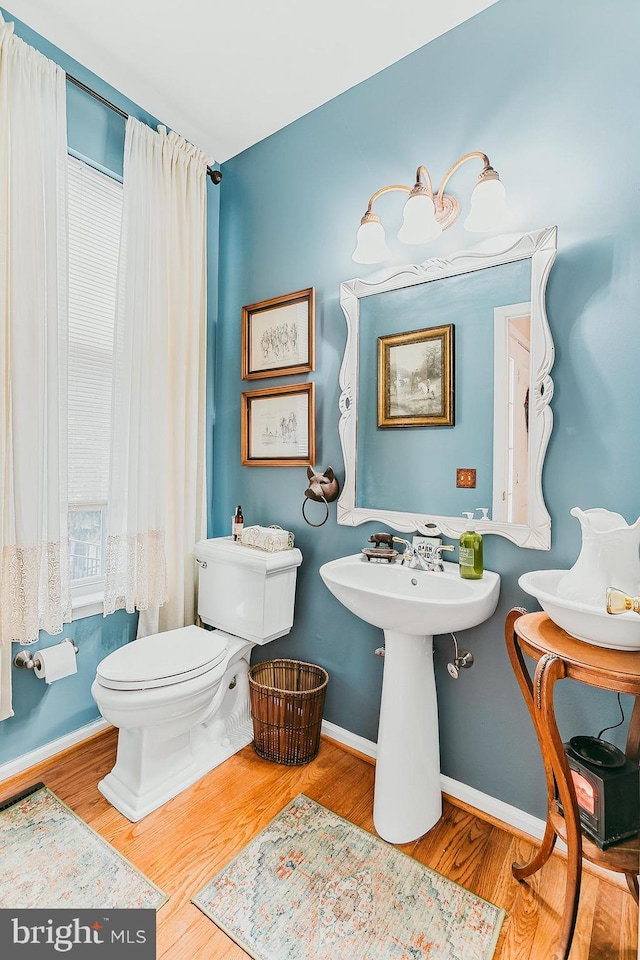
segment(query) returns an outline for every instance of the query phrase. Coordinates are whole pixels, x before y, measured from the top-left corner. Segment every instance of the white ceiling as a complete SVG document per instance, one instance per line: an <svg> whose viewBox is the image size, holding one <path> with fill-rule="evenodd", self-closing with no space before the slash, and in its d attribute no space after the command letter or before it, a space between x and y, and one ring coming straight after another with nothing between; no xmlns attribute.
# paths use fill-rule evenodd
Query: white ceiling
<svg viewBox="0 0 640 960"><path fill-rule="evenodd" d="M498 0L323 0L315 3L305 0L191 0L172 3L163 0L2 0L11 13L177 132L204 150L212 160L224 161L382 69L489 6Z"/></svg>

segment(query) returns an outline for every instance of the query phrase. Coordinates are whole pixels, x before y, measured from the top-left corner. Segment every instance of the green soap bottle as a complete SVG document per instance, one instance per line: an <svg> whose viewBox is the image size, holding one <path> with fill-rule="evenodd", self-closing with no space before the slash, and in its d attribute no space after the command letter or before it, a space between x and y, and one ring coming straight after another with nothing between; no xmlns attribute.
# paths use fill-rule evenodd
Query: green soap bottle
<svg viewBox="0 0 640 960"><path fill-rule="evenodd" d="M474 530L473 512L464 512L463 516L467 517L468 525L467 529L459 538L459 566L460 576L465 579L482 579L484 570L483 565L483 545L482 536Z"/></svg>

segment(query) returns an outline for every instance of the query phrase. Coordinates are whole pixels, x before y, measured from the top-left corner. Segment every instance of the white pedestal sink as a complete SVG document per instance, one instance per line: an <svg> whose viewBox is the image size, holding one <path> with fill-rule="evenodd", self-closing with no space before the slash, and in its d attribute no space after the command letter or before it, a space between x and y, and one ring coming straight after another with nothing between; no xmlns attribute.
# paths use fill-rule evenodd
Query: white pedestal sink
<svg viewBox="0 0 640 960"><path fill-rule="evenodd" d="M499 575L486 570L482 579L475 581L461 579L457 564L445 563L443 572L412 569L399 563L368 562L361 553L328 562L319 571L326 586L345 607L362 619L384 630L385 656L377 751L374 803L374 825L380 836L391 843L405 843L419 838L435 825L442 812L437 701L433 662L433 635L470 628L489 618L496 610L500 585Z"/></svg>

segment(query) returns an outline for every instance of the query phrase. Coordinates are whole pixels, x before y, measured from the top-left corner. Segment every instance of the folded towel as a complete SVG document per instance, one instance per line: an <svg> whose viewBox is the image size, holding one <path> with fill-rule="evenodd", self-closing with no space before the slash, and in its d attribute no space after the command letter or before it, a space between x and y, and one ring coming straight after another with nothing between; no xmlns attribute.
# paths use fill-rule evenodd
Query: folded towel
<svg viewBox="0 0 640 960"><path fill-rule="evenodd" d="M276 526L263 527L258 525L246 527L242 530L241 541L242 545L254 547L269 553L290 549L294 546L294 535L290 532Z"/></svg>

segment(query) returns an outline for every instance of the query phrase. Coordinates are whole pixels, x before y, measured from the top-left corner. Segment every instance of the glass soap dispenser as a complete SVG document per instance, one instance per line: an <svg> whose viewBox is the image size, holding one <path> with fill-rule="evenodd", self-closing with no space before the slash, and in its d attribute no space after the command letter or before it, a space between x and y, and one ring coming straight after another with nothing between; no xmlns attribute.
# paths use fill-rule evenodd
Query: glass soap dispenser
<svg viewBox="0 0 640 960"><path fill-rule="evenodd" d="M241 505L238 505L232 519L232 538L234 541L241 542L244 523L242 509Z"/></svg>
<svg viewBox="0 0 640 960"><path fill-rule="evenodd" d="M464 512L463 516L467 518L467 529L459 538L459 568L460 576L465 579L482 579L484 570L483 565L483 544L482 537L474 528L474 512Z"/></svg>

